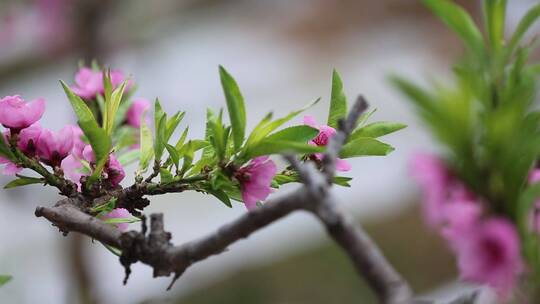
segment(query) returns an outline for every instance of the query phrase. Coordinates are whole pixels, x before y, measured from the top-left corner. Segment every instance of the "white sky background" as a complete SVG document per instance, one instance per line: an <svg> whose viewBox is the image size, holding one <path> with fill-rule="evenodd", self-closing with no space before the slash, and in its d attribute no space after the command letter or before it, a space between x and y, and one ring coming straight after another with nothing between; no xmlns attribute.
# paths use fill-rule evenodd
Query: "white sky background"
<svg viewBox="0 0 540 304"><path fill-rule="evenodd" d="M274 5L260 5L259 9L272 9L277 18L266 17L257 22L253 20L265 13L256 10L254 18L238 17L233 8L218 17L212 12L191 17L181 26L164 26L159 39L143 47L125 51L112 58L111 65L132 74L139 86L138 96L150 98L159 97L166 111L172 112L179 109L188 111L183 124L189 124L192 136L203 136L205 107L225 107L217 71L218 64L224 65L239 83L247 104L248 126L253 126L270 110L279 117L321 96L323 101L308 112L322 122L326 120L332 67L337 67L344 81L345 89L351 103L360 92L378 109L372 120L391 120L405 123L410 126L398 134L383 139L395 146L397 151L385 158L361 158L353 160L352 188L335 188L336 193L341 199L343 208L363 219L401 210L415 197L415 188L407 174L407 161L415 151L435 150L434 145L415 118L408 104L386 82L385 77L391 72L409 76L420 81L430 75L446 73L446 64L429 44L429 29L417 24L390 24L364 32L349 31L334 40L337 50L320 52L279 37L290 21L301 16L303 7L289 8L287 0ZM122 287L123 270L115 257L98 244L88 244L87 253L100 299L107 303L131 303L154 297L172 297L203 286L242 267L265 263L321 243L324 232L314 219L304 214L295 214L232 246L227 253L195 265L177 282L173 292L163 292L170 281L166 278L153 279L150 267L135 264L128 286ZM31 186L25 189L0 191L0 272L13 274L15 279L0 290L0 297L10 303L68 303L66 296L70 287L65 261L66 241L46 220L35 218L33 214L35 206L52 204L57 197L52 189ZM146 212L165 212L166 229L173 233L173 241L177 244L208 233L246 211L239 203L229 210L214 198L187 193L155 197ZM28 99L44 96L48 103L42 125L57 130L74 118L57 80L72 81L77 58L66 58L64 63L0 85L0 96L19 93ZM520 15L521 7L511 11L513 16ZM293 123L302 123L300 115Z"/></svg>

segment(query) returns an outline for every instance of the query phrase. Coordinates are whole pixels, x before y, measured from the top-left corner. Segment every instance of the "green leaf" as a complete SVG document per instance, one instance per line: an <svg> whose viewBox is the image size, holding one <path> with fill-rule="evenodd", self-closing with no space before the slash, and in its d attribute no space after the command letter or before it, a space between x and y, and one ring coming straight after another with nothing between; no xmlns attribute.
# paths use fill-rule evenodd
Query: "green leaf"
<svg viewBox="0 0 540 304"><path fill-rule="evenodd" d="M0 287L6 284L10 281L11 281L13 277L10 275L0 275Z"/></svg>
<svg viewBox="0 0 540 304"><path fill-rule="evenodd" d="M141 219L134 217L130 217L126 218L110 218L103 221L104 222L108 224L114 224L129 223L133 223L140 222L141 220Z"/></svg>
<svg viewBox="0 0 540 304"><path fill-rule="evenodd" d="M160 182L163 183L168 183L172 181L173 181L174 178L171 172L168 170L164 168L160 168Z"/></svg>
<svg viewBox="0 0 540 304"><path fill-rule="evenodd" d="M270 122L271 114L268 114L255 128L250 135L247 141L246 145L247 147L252 146L259 142L269 134L302 112L313 106L319 102L320 97L313 102L301 109L290 113L286 116L275 120Z"/></svg>
<svg viewBox="0 0 540 304"><path fill-rule="evenodd" d="M309 126L303 125L298 125L300 126L295 126L284 129L270 135L263 140L278 141L294 141L301 142L305 143L317 136L319 132L319 130Z"/></svg>
<svg viewBox="0 0 540 304"><path fill-rule="evenodd" d="M423 3L449 27L464 41L466 46L475 54L480 57L483 52L483 40L482 35L469 14L461 7L449 0L423 0Z"/></svg>
<svg viewBox="0 0 540 304"><path fill-rule="evenodd" d="M504 43L504 36L505 20L506 8L507 0L484 0L483 4L485 20L485 26L488 33L489 41L492 49L496 51L502 47Z"/></svg>
<svg viewBox="0 0 540 304"><path fill-rule="evenodd" d="M147 114L143 112L142 116L140 130L140 157L139 172L145 172L149 165L154 153L153 146L152 132L148 127L146 121L143 117Z"/></svg>
<svg viewBox="0 0 540 304"><path fill-rule="evenodd" d="M137 150L131 150L120 155L118 158L119 163L124 167L129 165L133 163L139 159L141 154L141 152L138 148Z"/></svg>
<svg viewBox="0 0 540 304"><path fill-rule="evenodd" d="M531 229L531 213L533 212L535 203L540 196L540 184L535 184L526 189L521 195L518 201L517 212L517 224L521 239L522 239L522 251L527 259L528 265L533 268L537 281L540 275L540 241L537 232Z"/></svg>
<svg viewBox="0 0 540 304"><path fill-rule="evenodd" d="M337 176L335 176L334 179L334 184L336 184L345 187L351 187L350 183L349 183L352 179L351 177Z"/></svg>
<svg viewBox="0 0 540 304"><path fill-rule="evenodd" d="M181 170L181 174L183 174L191 167L193 162L194 152L193 145L191 141L189 141L186 145L185 151L183 151L183 156L184 154L183 161L183 162Z"/></svg>
<svg viewBox="0 0 540 304"><path fill-rule="evenodd" d="M246 154L246 158L249 159L259 156L265 155L278 154L291 153L310 154L315 153L324 152L324 147L314 146L301 142L292 141L270 140L264 140L249 150Z"/></svg>
<svg viewBox="0 0 540 304"><path fill-rule="evenodd" d="M165 138L164 142L167 143L170 139L172 135L185 115L185 112L178 112L170 118L167 122L166 127Z"/></svg>
<svg viewBox="0 0 540 304"><path fill-rule="evenodd" d="M337 71L334 68L332 78L332 86L330 106L328 120L328 125L335 128L337 127L338 120L344 118L347 114L347 100L345 95L343 91L343 86L341 78Z"/></svg>
<svg viewBox="0 0 540 304"><path fill-rule="evenodd" d="M155 123L154 152L155 160L160 161L164 150L165 150L166 137L167 129L166 131L167 125L166 126L167 119L167 115L162 109L161 105L158 99L156 99L155 104Z"/></svg>
<svg viewBox="0 0 540 304"><path fill-rule="evenodd" d="M102 170L104 166L108 159L112 144L111 139L104 130L100 128L94 120L88 121L79 121L78 123L86 137L87 137L92 148L93 149L96 161L96 165L94 171L89 180L90 184L100 178Z"/></svg>
<svg viewBox="0 0 540 304"><path fill-rule="evenodd" d="M388 154L395 149L389 145L372 138L358 138L352 141L351 141L344 145L340 153L340 158L348 158L362 156L383 156Z"/></svg>
<svg viewBox="0 0 540 304"><path fill-rule="evenodd" d="M88 181L91 183L99 179L102 170L108 158L112 145L111 138L104 130L100 128L92 112L81 98L72 92L70 88L62 81L61 82L64 90L78 118L78 123L93 149L96 160L96 166L94 172Z"/></svg>
<svg viewBox="0 0 540 304"><path fill-rule="evenodd" d="M224 191L217 189L214 189L210 190L205 190L212 195L217 198L227 206L227 207L232 208L232 204L228 196Z"/></svg>
<svg viewBox="0 0 540 304"><path fill-rule="evenodd" d="M0 156L2 156L9 159L10 160L15 161L16 159L16 158L13 154L10 148L6 142L4 138L4 136L0 136Z"/></svg>
<svg viewBox="0 0 540 304"><path fill-rule="evenodd" d="M4 189L8 189L32 184L39 184L44 182L43 178L38 178L23 176L18 175L18 179L13 180L4 186Z"/></svg>
<svg viewBox="0 0 540 304"><path fill-rule="evenodd" d="M179 164L180 156L178 151L177 151L175 147L169 144L166 144L165 146L169 154L170 158L172 162L178 170Z"/></svg>
<svg viewBox="0 0 540 304"><path fill-rule="evenodd" d="M246 121L246 117L244 101L238 86L236 82L230 74L220 65L219 69L222 87L223 87L232 128L232 132L234 143L234 148L237 152L244 140Z"/></svg>
<svg viewBox="0 0 540 304"><path fill-rule="evenodd" d="M508 45L508 56L512 55L511 54L516 48L526 32L528 31L532 24L536 22L540 16L540 4L537 4L531 8L520 21L513 35L512 36Z"/></svg>
<svg viewBox="0 0 540 304"><path fill-rule="evenodd" d="M103 122L104 128L107 134L110 135L112 134L114 123L119 106L124 92L128 82L127 80L122 83L122 85L113 91L109 99L107 94L105 98L106 107L106 111L104 114L104 120Z"/></svg>
<svg viewBox="0 0 540 304"><path fill-rule="evenodd" d="M402 129L406 127L406 125L399 123L387 122L381 121L379 122L375 122L362 127L355 130L351 135L349 140L353 140L362 137L372 137L374 138L386 135L397 131Z"/></svg>

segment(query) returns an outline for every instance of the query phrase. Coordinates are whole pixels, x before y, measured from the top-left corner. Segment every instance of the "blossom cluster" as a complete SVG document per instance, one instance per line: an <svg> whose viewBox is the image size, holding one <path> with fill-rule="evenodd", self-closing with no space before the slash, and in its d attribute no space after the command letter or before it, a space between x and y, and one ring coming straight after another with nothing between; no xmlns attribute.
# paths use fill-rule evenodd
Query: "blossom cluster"
<svg viewBox="0 0 540 304"><path fill-rule="evenodd" d="M508 297L510 293L516 286L525 269L520 249L521 244L517 228L513 222L505 216L494 214L493 210L489 210L490 204L470 190L447 166L443 160L429 154L419 154L413 159L412 173L421 187L423 195L423 211L425 219L428 225L436 230L448 243L450 248L456 255L458 268L462 279L473 282L490 286L497 290L502 297ZM531 174L531 183L538 182L540 175L540 170L533 170ZM535 217L534 222L539 223Z"/></svg>
<svg viewBox="0 0 540 304"><path fill-rule="evenodd" d="M247 209L254 209L282 184L299 182L299 174L290 168L280 170L270 156L274 154L294 152L302 155L301 160L315 162L319 168L323 160L325 147L336 133L337 118L346 116L347 108L339 75L335 71L328 124L317 124L314 117L305 114L303 122L279 131L275 130L304 110L297 111L283 118L272 120L271 114L265 117L245 140L244 135L245 117L243 101L234 79L221 67L220 72L231 119L230 127L223 123L221 111L218 117L208 110L205 139L187 140L187 126L177 142L169 142L185 113L179 112L168 118L157 99L154 105L154 121L150 120L151 103L143 98L129 100L135 87L133 80L117 69L104 71L98 68L83 67L76 73L73 86L62 84L78 118L78 125L67 125L58 132L41 127L40 120L45 111L45 99L27 102L19 96L6 96L0 100L0 123L5 127L4 140L0 141L0 164L4 164L2 174L15 175L20 179L11 182L8 187L39 183L51 183L50 176L69 186L69 191L60 189L62 194L69 196L73 192L93 199L100 196L111 196L112 191L124 189L121 184L126 177L125 166L139 159L139 167L135 174L135 184L156 188L180 185L185 189L211 194L230 207L230 199L241 201ZM352 165L343 158L370 155L386 155L394 149L376 138L396 131L406 126L397 123L377 122L369 125L359 124L336 164L336 171L349 171ZM113 197L105 204L89 207L93 215L124 230L140 212L116 206L117 197ZM43 177L37 178L19 174L24 169L32 169ZM336 177L335 184L347 186L351 178ZM154 161L151 175L144 179L141 175L149 170L152 157ZM195 162L195 152L202 149L201 158ZM159 184L152 180L159 176Z"/></svg>

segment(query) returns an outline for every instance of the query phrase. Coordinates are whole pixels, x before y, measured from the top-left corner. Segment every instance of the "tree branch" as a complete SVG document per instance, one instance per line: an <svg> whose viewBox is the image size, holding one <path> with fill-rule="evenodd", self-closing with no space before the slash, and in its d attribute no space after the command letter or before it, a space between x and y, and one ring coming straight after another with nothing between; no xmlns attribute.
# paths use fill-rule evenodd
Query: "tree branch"
<svg viewBox="0 0 540 304"><path fill-rule="evenodd" d="M37 207L36 216L46 218L65 233L72 231L80 232L108 245L123 250L120 260L126 269L126 281L130 273L130 265L138 261L153 266L155 277L174 275L171 286L188 267L213 255L222 253L227 247L295 211L308 211L319 219L335 242L346 252L358 273L364 277L382 303L413 303L411 290L407 283L391 266L365 232L337 208L335 199L330 192L331 182L334 176L336 159L342 146L353 129L359 116L367 107L365 100L360 97L346 120L341 122L339 130L331 140L324 158L322 172L317 170L311 161L302 165L295 157L287 156L288 160L301 176L303 187L286 196L267 201L264 205L248 212L205 237L176 246L170 243L171 235L164 231L163 214L152 214L149 234L144 220L141 232L133 231L122 233L114 227L86 213L89 203L84 201L85 197L74 197L62 200L53 207ZM125 201L132 199L143 199L142 195L162 193L153 184L142 183L116 193ZM182 187L168 189L173 190L183 191Z"/></svg>

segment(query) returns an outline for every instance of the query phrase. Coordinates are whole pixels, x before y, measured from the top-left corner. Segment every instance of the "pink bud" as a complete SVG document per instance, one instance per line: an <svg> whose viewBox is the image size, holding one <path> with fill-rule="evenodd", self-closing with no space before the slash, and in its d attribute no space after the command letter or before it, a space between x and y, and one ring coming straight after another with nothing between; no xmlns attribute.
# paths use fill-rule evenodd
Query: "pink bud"
<svg viewBox="0 0 540 304"><path fill-rule="evenodd" d="M63 159L67 157L70 153L73 147L73 131L71 126L65 126L60 132L56 133L46 129L43 129L39 138L38 143L37 151L38 155L43 162L51 166L60 166Z"/></svg>
<svg viewBox="0 0 540 304"><path fill-rule="evenodd" d="M19 173L22 169L23 168L19 167L8 159L4 158L5 157L0 156L0 165L5 165L4 167L0 172L1 173L8 176L12 176Z"/></svg>
<svg viewBox="0 0 540 304"><path fill-rule="evenodd" d="M40 136L42 131L42 129L39 123L35 123L29 127L22 130L19 135L18 140L18 147L26 156L32 157L36 155L38 142Z"/></svg>
<svg viewBox="0 0 540 304"><path fill-rule="evenodd" d="M277 169L275 163L266 156L262 156L251 160L249 164L239 169L235 175L235 177L239 180L241 187L242 198L247 209L251 209L255 208L257 202L265 200L271 192L271 188L270 186Z"/></svg>
<svg viewBox="0 0 540 304"><path fill-rule="evenodd" d="M104 168L103 173L105 180L109 182L113 186L117 186L123 180L125 176L125 172L123 168L114 155L115 154L110 154L107 162ZM84 149L82 155L83 153L83 158L91 164L95 166L95 156L91 146L87 145Z"/></svg>
<svg viewBox="0 0 540 304"><path fill-rule="evenodd" d="M6 127L9 128L18 130L26 128L38 121L42 116L45 110L45 100L41 98L27 103L18 95L14 96L7 96L1 99L0 100L0 123Z"/></svg>
<svg viewBox="0 0 540 304"><path fill-rule="evenodd" d="M141 98L142 99L138 99L134 100L132 104L128 110L126 114L127 123L132 126L136 128L140 128L141 124L141 121L143 113L149 109L151 105L149 101Z"/></svg>
<svg viewBox="0 0 540 304"><path fill-rule="evenodd" d="M308 142L310 145L317 146L326 146L328 143L330 138L336 134L336 130L330 126L324 125L317 126L316 120L313 116L307 115L304 118L304 124L319 130L319 134L313 139ZM336 163L336 170L344 172L351 170L351 165L345 160L337 158ZM312 156L319 161L322 161L324 154L320 153L316 153Z"/></svg>
<svg viewBox="0 0 540 304"><path fill-rule="evenodd" d="M77 73L75 77L75 86L72 87L73 92L82 98L88 100L95 98L99 94L104 94L105 89L103 81L104 79L102 71L95 71L87 67L82 67ZM121 71L117 70L112 70L110 73L113 89L117 88L125 79L124 75ZM132 85L132 81L129 81L126 90L128 90Z"/></svg>

